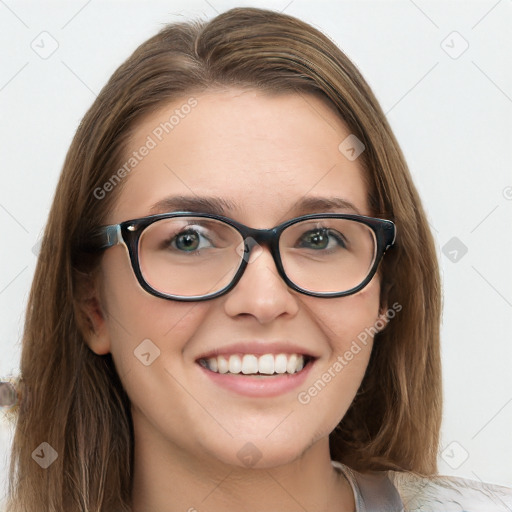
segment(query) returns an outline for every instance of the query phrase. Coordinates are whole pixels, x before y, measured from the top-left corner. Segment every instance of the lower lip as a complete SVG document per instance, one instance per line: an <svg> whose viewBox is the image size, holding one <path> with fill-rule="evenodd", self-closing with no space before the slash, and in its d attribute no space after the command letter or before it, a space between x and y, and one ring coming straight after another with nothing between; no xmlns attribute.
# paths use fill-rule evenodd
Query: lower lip
<svg viewBox="0 0 512 512"><path fill-rule="evenodd" d="M209 370L198 363L196 363L199 367L213 382L221 387L242 395L254 397L272 397L281 395L295 389L303 384L315 361L311 360L301 371L293 374L280 374L272 376L251 376L240 374L233 375L228 373L222 374Z"/></svg>

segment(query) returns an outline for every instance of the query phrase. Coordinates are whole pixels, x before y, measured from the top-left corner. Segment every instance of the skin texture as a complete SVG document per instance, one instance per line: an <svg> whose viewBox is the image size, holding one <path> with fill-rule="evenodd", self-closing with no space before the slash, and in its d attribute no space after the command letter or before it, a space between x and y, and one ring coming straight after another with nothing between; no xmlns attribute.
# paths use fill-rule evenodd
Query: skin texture
<svg viewBox="0 0 512 512"><path fill-rule="evenodd" d="M354 498L346 480L331 467L327 437L343 417L355 395L367 368L372 340L307 404L299 403L297 393L307 389L343 355L361 332L379 320L379 281L377 275L361 292L347 297L324 299L306 296L291 290L280 278L267 248L250 264L238 285L226 295L209 301L188 303L164 300L147 294L136 281L124 246L115 246L105 252L97 278L96 307L88 312L96 330L87 343L98 354L112 353L119 374L132 403L135 441L133 511L236 510L325 511L354 510ZM363 172L357 160L349 161L337 147L351 132L327 105L313 95L270 95L254 90L227 89L196 94L197 104L128 175L107 223L115 223L152 214L151 206L170 195L216 196L238 202L238 207L225 215L254 228L270 228L285 220L311 211L294 211L296 202L305 197L341 197L351 202L361 214L369 215ZM195 361L200 354L236 342L258 339L264 341L288 339L299 343L319 356L303 387L273 398L248 398L213 385ZM135 128L129 152L141 147L155 128L189 99L183 98L149 115ZM148 337L160 350L160 356L148 367L133 356L137 346ZM246 467L236 453L250 441L262 456L254 467Z"/></svg>

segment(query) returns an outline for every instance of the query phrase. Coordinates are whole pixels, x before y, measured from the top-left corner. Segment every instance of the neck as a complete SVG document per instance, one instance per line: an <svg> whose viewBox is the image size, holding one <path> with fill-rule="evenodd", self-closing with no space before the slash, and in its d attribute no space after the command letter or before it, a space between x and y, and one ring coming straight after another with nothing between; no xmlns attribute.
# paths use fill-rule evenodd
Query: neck
<svg viewBox="0 0 512 512"><path fill-rule="evenodd" d="M258 469L233 466L205 457L200 458L181 449L162 437L148 434L149 425L134 424L135 442L132 512L199 512L203 510L218 512L229 510L243 510L247 512L266 510L279 510L283 512L302 510L314 510L318 512L353 512L355 508L353 493L349 483L331 464L327 437L318 440L293 461L277 467Z"/></svg>

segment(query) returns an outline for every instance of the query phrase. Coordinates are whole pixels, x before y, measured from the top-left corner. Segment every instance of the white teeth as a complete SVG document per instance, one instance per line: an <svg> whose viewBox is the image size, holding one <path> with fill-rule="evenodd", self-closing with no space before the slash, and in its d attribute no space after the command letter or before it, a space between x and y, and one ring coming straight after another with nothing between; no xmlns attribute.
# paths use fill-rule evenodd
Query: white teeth
<svg viewBox="0 0 512 512"><path fill-rule="evenodd" d="M260 357L258 361L259 373L265 374L269 374L270 375L274 373L274 356L271 354L267 354Z"/></svg>
<svg viewBox="0 0 512 512"><path fill-rule="evenodd" d="M229 364L227 360L222 356L219 356L215 359L217 359L218 367L218 373L224 374L228 372L229 370ZM215 371L210 365L209 367L210 358L207 363L209 368L213 371Z"/></svg>
<svg viewBox="0 0 512 512"><path fill-rule="evenodd" d="M224 374L226 373L252 375L258 374L269 375L286 373L293 374L302 370L304 366L304 356L296 354L266 354L259 356L248 354L241 355L233 354L227 358L224 356L219 356L201 360L201 364L213 372Z"/></svg>
<svg viewBox="0 0 512 512"><path fill-rule="evenodd" d="M209 358L208 361L208 367L213 371L217 372L218 370L218 363L217 358Z"/></svg>
<svg viewBox="0 0 512 512"><path fill-rule="evenodd" d="M229 372L235 374L237 374L241 372L242 366L242 361L239 355L231 355L229 359Z"/></svg>
<svg viewBox="0 0 512 512"><path fill-rule="evenodd" d="M282 374L286 372L287 368L287 358L285 354L280 354L275 357L274 368L275 373Z"/></svg>
<svg viewBox="0 0 512 512"><path fill-rule="evenodd" d="M297 370L297 355L293 354L288 358L287 363L287 372L292 374L296 372Z"/></svg>
<svg viewBox="0 0 512 512"><path fill-rule="evenodd" d="M243 356L242 365L242 373L247 374L251 374L258 373L258 358L254 355L247 354Z"/></svg>

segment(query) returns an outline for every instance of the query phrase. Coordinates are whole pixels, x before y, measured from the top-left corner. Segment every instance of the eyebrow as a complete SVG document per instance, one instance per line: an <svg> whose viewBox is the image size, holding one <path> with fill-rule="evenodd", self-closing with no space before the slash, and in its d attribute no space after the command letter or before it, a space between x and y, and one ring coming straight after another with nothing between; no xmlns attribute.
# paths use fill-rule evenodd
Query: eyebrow
<svg viewBox="0 0 512 512"><path fill-rule="evenodd" d="M193 211L226 216L235 212L240 212L242 209L237 202L228 199L212 196L214 197L186 196L181 195L179 196L170 196L154 204L150 209L150 214L166 213L174 211ZM291 210L293 216L308 213L335 212L341 210L361 214L359 210L354 204L347 200L339 197L325 197L314 196L310 197L304 197L295 203Z"/></svg>

